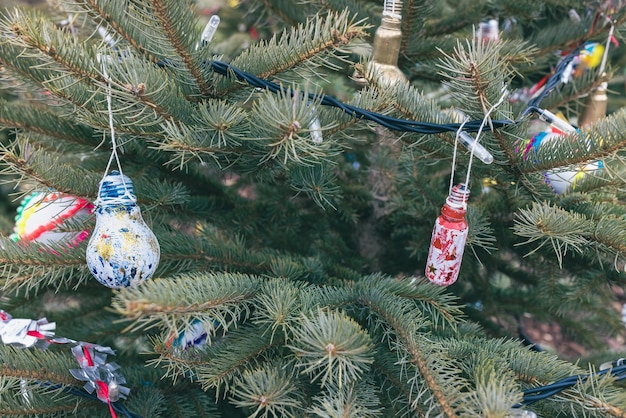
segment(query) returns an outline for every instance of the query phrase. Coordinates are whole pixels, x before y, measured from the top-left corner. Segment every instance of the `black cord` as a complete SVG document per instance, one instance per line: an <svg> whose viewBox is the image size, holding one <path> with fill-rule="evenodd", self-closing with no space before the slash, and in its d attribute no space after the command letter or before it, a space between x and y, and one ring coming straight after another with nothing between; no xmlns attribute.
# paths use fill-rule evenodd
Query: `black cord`
<svg viewBox="0 0 626 418"><path fill-rule="evenodd" d="M555 68L554 72L545 85L542 91L528 102L526 110L521 114L523 116L539 107L540 102L562 82L562 75L572 60L577 56L578 56L585 43L583 42L573 51L562 59Z"/></svg>
<svg viewBox="0 0 626 418"><path fill-rule="evenodd" d="M320 100L321 105L335 107L350 115L375 122L392 130L425 134L434 134L446 132L457 132L462 125L458 123L440 124L425 122L420 122L401 119L366 110L350 105L344 103L332 96L328 95L317 95L313 93L309 93L308 98L313 101ZM272 92L287 92L294 95L294 91L286 88L276 83L261 79L253 75L240 70L226 63L219 61L210 61L211 68L217 73L229 77L233 76L239 80L244 81L254 87L268 90ZM467 132L478 132L482 123L482 119L468 122L463 125L463 130ZM494 129L500 128L518 123L518 121L506 120L494 120L490 122ZM169 64L164 61L159 66L165 66ZM492 127L486 127L483 129L489 129Z"/></svg>
<svg viewBox="0 0 626 418"><path fill-rule="evenodd" d="M620 366L614 367L591 374L585 374L570 376L548 385L532 388L523 392L523 398L522 402L514 406L514 408L519 408L526 405L529 405L535 402L546 399L564 390L572 387L579 382L584 382L590 378L602 376L608 374L614 377L616 381L618 381L626 379L626 365L622 365Z"/></svg>
<svg viewBox="0 0 626 418"><path fill-rule="evenodd" d="M463 124L457 123L440 124L434 123L413 121L396 118L370 111L346 104L331 95L317 95L313 93L308 93L308 99L314 101L319 100L322 105L335 107L352 116L372 121L391 130L424 134L435 134L447 132L456 132L462 127L465 132L478 132L483 124L482 120L469 121ZM585 43L581 45L561 60L557 65L552 76L548 80L543 90L528 102L528 105L518 120L494 120L482 129L497 129L512 125L517 124L528 114L534 112L542 113L539 107L540 102L561 83L562 75L574 57L578 55ZM281 92L296 95L295 91L273 82L262 79L252 74L243 71L227 63L219 61L208 61L203 64L209 64L214 72L227 77L232 77L245 82L256 88L265 89L275 93ZM157 62L157 66L164 68L177 66L172 60L165 59Z"/></svg>

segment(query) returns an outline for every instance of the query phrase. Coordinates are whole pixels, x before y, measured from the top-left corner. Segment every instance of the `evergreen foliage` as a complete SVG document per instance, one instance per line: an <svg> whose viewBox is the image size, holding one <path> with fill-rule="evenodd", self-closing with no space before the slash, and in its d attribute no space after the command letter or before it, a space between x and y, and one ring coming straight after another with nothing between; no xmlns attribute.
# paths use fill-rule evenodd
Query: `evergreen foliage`
<svg viewBox="0 0 626 418"><path fill-rule="evenodd" d="M113 347L132 393L123 405L139 416L362 417L510 417L527 389L595 370L598 362L620 357L604 348L606 335L624 335L624 325L613 305L626 281L626 198L624 194L626 113L619 109L570 136L548 141L525 157L522 152L533 134L548 127L523 114L524 103L508 100L517 89L533 85L558 63L557 49L567 51L585 41L605 42L609 26L596 16L607 12L606 5L577 1L404 1L399 67L410 81L392 84L370 64L370 42L381 21L382 3L365 0L245 1L223 15L256 26L262 38L241 49L228 45L236 36L223 27L208 45L199 44L203 23L192 0L62 0L46 13L25 9L3 10L0 19L0 162L4 192L0 225L0 306L17 318L47 318L58 323L57 335ZM112 291L94 281L85 263L86 241L76 246L15 242L9 237L18 200L32 191L54 190L94 201L110 154L111 137L107 108L109 75L113 117L123 170L133 181L143 215L161 243L161 261L155 277L139 286ZM473 159L468 216L470 234L458 283L448 288L437 287L422 277L433 225L447 196L455 133L430 135L390 131L309 99L308 94L330 93L352 105L404 119L436 123L459 122L455 109L478 121L495 105L491 118L519 122L482 134L481 142L495 157L490 166ZM77 365L66 346L27 351L0 345L0 416L109 416L106 404L72 395L84 385L68 372ZM544 417L626 417L626 393L610 376L592 377L553 397L525 407ZM573 364L553 353L537 351L517 338L520 316L553 323L595 355L593 364ZM619 54L612 51L605 75L593 68L547 96L541 106L574 118L582 112L584 97L605 81L618 77ZM227 59L234 67L292 89L276 94L213 72L209 61ZM568 171L600 159L604 168L588 174L566 193L556 194L544 181L544 173ZM501 20L501 42L485 43L473 39L474 26L488 16ZM208 333L206 345L184 348L171 342L200 323ZM620 41L626 14L620 2L610 13ZM457 180L466 177L470 153L458 148ZM95 219L67 224L69 230L92 229ZM323 141L315 140L314 120L319 119ZM349 80L355 73L365 86L360 88ZM97 31L104 28L110 38L107 43Z"/></svg>

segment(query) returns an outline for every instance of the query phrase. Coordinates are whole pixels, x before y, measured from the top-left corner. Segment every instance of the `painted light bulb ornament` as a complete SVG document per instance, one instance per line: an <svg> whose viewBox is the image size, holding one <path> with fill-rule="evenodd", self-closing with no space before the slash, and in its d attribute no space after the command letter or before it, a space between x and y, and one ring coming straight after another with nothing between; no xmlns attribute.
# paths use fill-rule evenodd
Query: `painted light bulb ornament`
<svg viewBox="0 0 626 418"><path fill-rule="evenodd" d="M468 225L465 218L466 210L466 205L470 192L464 183L454 186L441 211L441 215L436 219L432 235L426 267L426 276L432 283L442 286L447 286L452 284L457 280L460 268L465 245L468 234Z"/></svg>
<svg viewBox="0 0 626 418"><path fill-rule="evenodd" d="M132 287L137 285L151 277L154 273L158 265L160 256L160 248L156 237L143 220L134 194L132 181L126 176L117 171L111 171L100 183L99 197L96 201L96 225L87 247L86 258L89 269L97 280L103 285L111 288Z"/></svg>
<svg viewBox="0 0 626 418"><path fill-rule="evenodd" d="M544 177L545 183L551 187L556 194L561 194L576 190L577 182L589 175L600 172L603 168L603 162L599 160L591 162L580 164L566 168L551 170L544 172ZM548 132L540 132L532 137L523 152L524 159L533 158L533 152L535 152L542 146L553 140L561 140L563 133L559 130L552 130Z"/></svg>

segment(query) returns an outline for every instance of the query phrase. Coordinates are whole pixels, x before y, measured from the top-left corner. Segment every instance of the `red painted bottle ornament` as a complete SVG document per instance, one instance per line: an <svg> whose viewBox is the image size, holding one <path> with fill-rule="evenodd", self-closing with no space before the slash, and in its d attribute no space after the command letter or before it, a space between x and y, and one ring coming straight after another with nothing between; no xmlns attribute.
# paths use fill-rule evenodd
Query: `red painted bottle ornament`
<svg viewBox="0 0 626 418"><path fill-rule="evenodd" d="M466 206L470 191L464 183L454 186L441 211L441 215L435 221L426 267L426 276L432 283L442 286L452 285L457 279L468 234L468 225L465 218Z"/></svg>

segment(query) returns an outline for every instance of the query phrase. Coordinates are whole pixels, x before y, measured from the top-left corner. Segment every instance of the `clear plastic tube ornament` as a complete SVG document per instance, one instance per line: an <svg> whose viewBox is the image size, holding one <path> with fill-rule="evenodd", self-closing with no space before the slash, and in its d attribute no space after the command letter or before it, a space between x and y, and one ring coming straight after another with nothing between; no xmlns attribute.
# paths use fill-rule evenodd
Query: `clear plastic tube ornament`
<svg viewBox="0 0 626 418"><path fill-rule="evenodd" d="M493 155L478 141L470 134L461 129L457 132L456 139L461 144L476 157L486 164L492 164L494 160ZM444 120L449 118L452 115L456 121L467 121L469 118L461 111L455 109L449 112L442 112L441 115Z"/></svg>
<svg viewBox="0 0 626 418"><path fill-rule="evenodd" d="M436 219L431 239L425 274L432 283L442 286L447 286L452 284L457 280L460 269L464 249L468 234L468 225L465 218L466 206L470 191L463 182L453 187L441 211L441 215Z"/></svg>
<svg viewBox="0 0 626 418"><path fill-rule="evenodd" d="M537 415L533 412L528 410L516 409L511 409L510 413L507 416L507 418L537 418Z"/></svg>
<svg viewBox="0 0 626 418"><path fill-rule="evenodd" d="M217 30L220 23L220 17L217 15L212 15L209 20L202 32L201 37L200 43L196 45L196 51L200 47L204 47L208 45L211 41Z"/></svg>
<svg viewBox="0 0 626 418"><path fill-rule="evenodd" d="M491 153L484 147L473 137L469 134L467 132L461 131L458 136L459 142L463 145L485 164L489 164L493 163L494 159Z"/></svg>
<svg viewBox="0 0 626 418"><path fill-rule="evenodd" d="M318 143L318 144L323 142L323 136L321 122L317 115L315 113L317 109L316 106L312 106L310 112L312 116L313 114L313 119L309 122L308 126L310 134L311 139L314 143Z"/></svg>
<svg viewBox="0 0 626 418"><path fill-rule="evenodd" d="M134 193L132 181L126 176L115 170L101 180L98 199L96 201L96 225L87 247L86 256L88 266L91 272L100 283L110 288L133 287L150 278L154 273L158 265L160 256L160 248L156 237L143 220Z"/></svg>
<svg viewBox="0 0 626 418"><path fill-rule="evenodd" d="M540 119L550 124L565 134L570 135L576 133L577 129L567 122L563 120L553 113L545 109L536 108Z"/></svg>

